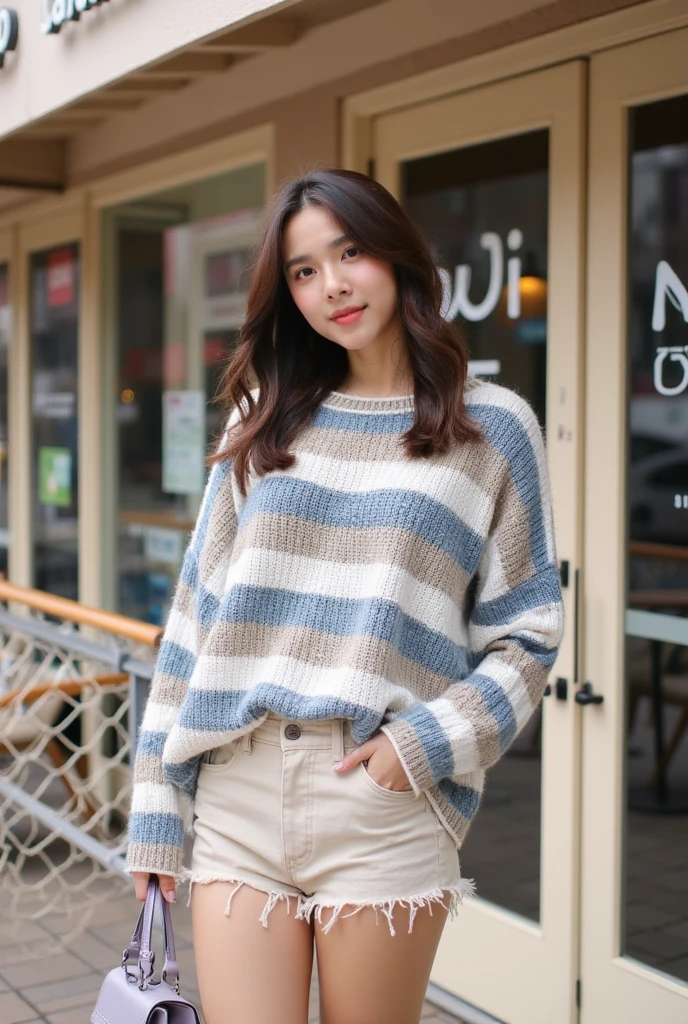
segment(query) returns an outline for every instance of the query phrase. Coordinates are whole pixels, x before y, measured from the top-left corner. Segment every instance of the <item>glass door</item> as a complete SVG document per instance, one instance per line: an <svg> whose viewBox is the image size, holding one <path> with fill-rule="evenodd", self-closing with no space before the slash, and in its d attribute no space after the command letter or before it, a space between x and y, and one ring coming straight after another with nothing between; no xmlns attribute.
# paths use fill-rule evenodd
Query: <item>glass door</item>
<svg viewBox="0 0 688 1024"><path fill-rule="evenodd" d="M550 694L503 761L489 772L483 805L460 854L463 874L476 880L479 898L462 907L457 920L446 928L432 975L433 983L511 1024L567 1024L576 1018L577 785L578 719L571 695L576 681L575 598L581 551L581 447L579 416L582 352L583 132L585 69L581 62L573 63L381 117L375 124L376 177L399 197L434 249L445 287L444 317L460 324L468 344L472 372L518 391L532 404L546 433L556 515L556 532L569 628L552 675Z"/></svg>
<svg viewBox="0 0 688 1024"><path fill-rule="evenodd" d="M688 1019L688 62L688 31L658 37L593 58L591 73L591 127L588 285L589 289L585 600L585 677L600 702L583 707L582 1021L678 1024Z"/></svg>

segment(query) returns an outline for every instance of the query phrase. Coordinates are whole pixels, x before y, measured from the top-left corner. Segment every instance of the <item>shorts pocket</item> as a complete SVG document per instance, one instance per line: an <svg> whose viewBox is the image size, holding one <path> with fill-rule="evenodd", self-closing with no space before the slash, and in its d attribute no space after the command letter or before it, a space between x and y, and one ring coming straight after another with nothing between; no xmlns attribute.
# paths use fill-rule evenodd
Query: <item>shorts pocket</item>
<svg viewBox="0 0 688 1024"><path fill-rule="evenodd" d="M239 755L241 747L241 737L211 749L204 753L201 763L201 768L205 771L209 771L214 773L226 771L235 763Z"/></svg>
<svg viewBox="0 0 688 1024"><path fill-rule="evenodd" d="M387 789L379 784L371 777L364 764L360 763L359 767L368 786L372 791L394 801L405 800L412 800L416 798L416 795L412 789L399 791Z"/></svg>

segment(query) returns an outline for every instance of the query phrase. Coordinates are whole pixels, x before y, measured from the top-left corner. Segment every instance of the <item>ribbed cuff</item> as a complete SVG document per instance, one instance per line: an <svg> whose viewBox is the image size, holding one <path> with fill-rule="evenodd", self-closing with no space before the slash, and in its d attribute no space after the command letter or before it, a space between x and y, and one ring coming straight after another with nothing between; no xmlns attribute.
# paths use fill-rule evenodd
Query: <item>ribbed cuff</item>
<svg viewBox="0 0 688 1024"><path fill-rule="evenodd" d="M181 881L183 856L183 850L179 848L160 844L137 843L128 845L125 869L127 873L138 872L145 872L160 875L169 875L177 881Z"/></svg>
<svg viewBox="0 0 688 1024"><path fill-rule="evenodd" d="M421 743L413 726L402 717L399 717L381 727L381 731L390 739L409 780L415 794L418 795L435 784L433 776Z"/></svg>

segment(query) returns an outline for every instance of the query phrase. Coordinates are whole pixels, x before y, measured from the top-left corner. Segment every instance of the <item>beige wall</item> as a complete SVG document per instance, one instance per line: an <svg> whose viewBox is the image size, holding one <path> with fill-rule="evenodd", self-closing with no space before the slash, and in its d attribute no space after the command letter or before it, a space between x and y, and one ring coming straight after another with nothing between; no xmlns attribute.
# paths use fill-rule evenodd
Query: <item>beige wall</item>
<svg viewBox="0 0 688 1024"><path fill-rule="evenodd" d="M0 137L67 104L77 98L209 35L245 22L267 10L287 10L299 0L176 0L114 0L85 12L78 22L65 23L58 34L44 35L40 26L41 0L12 0L7 4L19 15L19 39L16 51L7 55L4 68L0 70Z"/></svg>
<svg viewBox="0 0 688 1024"><path fill-rule="evenodd" d="M67 153L69 183L79 184L134 163L269 121L276 127L276 180L313 161L338 162L339 104L347 95L557 29L594 16L637 4L640 0L493 0L487 5L468 0L392 0L350 17L313 30L292 46L247 60L225 72L206 77L176 94L155 98L134 113L116 115L101 126L73 139Z"/></svg>

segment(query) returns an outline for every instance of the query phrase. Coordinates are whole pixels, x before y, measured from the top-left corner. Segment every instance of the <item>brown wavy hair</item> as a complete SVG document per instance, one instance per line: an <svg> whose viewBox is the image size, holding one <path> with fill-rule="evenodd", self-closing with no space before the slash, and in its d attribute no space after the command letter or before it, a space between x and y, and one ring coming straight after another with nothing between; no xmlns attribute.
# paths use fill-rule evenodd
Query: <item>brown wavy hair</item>
<svg viewBox="0 0 688 1024"><path fill-rule="evenodd" d="M223 374L217 400L228 408L240 407L238 425L208 459L211 463L231 458L241 491L245 495L249 469L259 477L272 470L290 468L297 458L287 450L297 435L311 420L322 400L341 385L349 372L347 350L316 332L307 322L292 299L283 269L283 235L289 219L309 205L326 208L350 240L365 253L392 264L397 286L398 307L414 381L414 421L403 437L406 453L415 458L446 452L452 445L480 438L480 429L466 411L464 396L467 368L467 351L457 328L441 318L442 286L436 265L418 229L390 193L382 185L363 174L341 169L314 169L285 184L273 198L252 268L246 314L236 349ZM259 388L257 402L250 391Z"/></svg>

